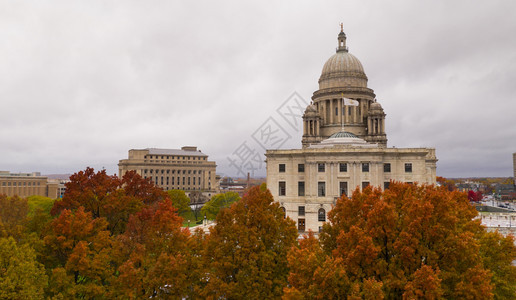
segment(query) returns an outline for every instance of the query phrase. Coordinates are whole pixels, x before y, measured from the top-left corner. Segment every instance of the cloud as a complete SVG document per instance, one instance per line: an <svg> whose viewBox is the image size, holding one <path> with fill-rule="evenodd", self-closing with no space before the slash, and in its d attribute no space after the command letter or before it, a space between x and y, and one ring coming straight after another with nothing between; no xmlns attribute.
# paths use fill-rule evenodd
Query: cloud
<svg viewBox="0 0 516 300"><path fill-rule="evenodd" d="M428 146L437 148L439 176L512 176L511 153L516 151L514 117L515 103L516 40L509 38L516 30L516 22L511 14L516 5L506 0L472 4L467 1L434 1L426 3L407 1L333 1L321 3L299 1L295 3L241 2L154 2L126 1L122 3L99 1L78 2L70 1L18 1L0 3L0 33L5 42L0 45L0 94L1 102L0 137L2 148L0 169L15 171L40 171L44 173L75 172L87 166L106 167L110 173L116 173L118 160L126 157L128 149L152 147L178 148L184 145L196 145L218 163L220 172L233 175L226 158L268 118L277 115L276 110L294 91L308 101L315 90L323 64L334 52L339 23L344 22L350 52L360 59L369 78L369 84L386 111L389 145L400 147ZM289 128L292 138L284 147L300 147L300 133Z"/></svg>

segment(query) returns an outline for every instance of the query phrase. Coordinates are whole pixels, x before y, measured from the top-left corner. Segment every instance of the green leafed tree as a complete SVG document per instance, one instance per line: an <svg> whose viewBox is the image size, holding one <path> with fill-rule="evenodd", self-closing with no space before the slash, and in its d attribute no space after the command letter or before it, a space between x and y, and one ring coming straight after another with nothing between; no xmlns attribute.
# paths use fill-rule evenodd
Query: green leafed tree
<svg viewBox="0 0 516 300"><path fill-rule="evenodd" d="M239 194L235 192L225 192L227 193L222 193L214 195L211 200L205 203L201 210L201 214L209 219L215 219L218 214L222 209L230 207L233 203L238 201L240 198Z"/></svg>
<svg viewBox="0 0 516 300"><path fill-rule="evenodd" d="M177 213L181 216L184 216L191 211L190 204L190 199L185 193L183 190L171 190L167 191L168 196L172 202L173 206L177 209Z"/></svg>

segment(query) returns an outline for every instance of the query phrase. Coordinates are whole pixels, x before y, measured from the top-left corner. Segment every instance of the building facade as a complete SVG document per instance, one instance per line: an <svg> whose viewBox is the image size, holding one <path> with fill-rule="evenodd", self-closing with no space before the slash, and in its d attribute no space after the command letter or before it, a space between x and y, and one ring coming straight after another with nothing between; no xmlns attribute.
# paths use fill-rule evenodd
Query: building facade
<svg viewBox="0 0 516 300"><path fill-rule="evenodd" d="M186 146L179 149L159 149L153 148L129 150L128 159L119 160L119 176L121 177L128 171L134 171L144 178L150 178L157 185L165 190L179 189L188 192L197 191L210 194L216 192L218 188L218 184L216 178L216 163L208 160L208 156L193 146Z"/></svg>
<svg viewBox="0 0 516 300"><path fill-rule="evenodd" d="M313 102L307 107L303 116L304 130L302 140L302 149L278 150L266 150L267 178L267 185L275 199L288 216L296 222L299 232L310 230L317 233L327 219L327 214L343 194L349 196L356 188L362 189L369 185L387 189L391 181L436 184L436 157L434 148L387 148L387 137L385 131L385 114L380 104L376 102L374 92L367 87L367 79L360 61L348 52L345 34L341 31L338 36L338 44L337 53L331 57L324 66L319 81L319 89L312 98ZM346 106L343 97L358 101L358 106Z"/></svg>
<svg viewBox="0 0 516 300"><path fill-rule="evenodd" d="M0 171L0 194L4 194L10 197L16 195L23 198L35 195L52 198L56 198L60 197L60 193L64 186L57 181L49 180L47 176L42 176L39 172L27 173L11 173L8 171Z"/></svg>

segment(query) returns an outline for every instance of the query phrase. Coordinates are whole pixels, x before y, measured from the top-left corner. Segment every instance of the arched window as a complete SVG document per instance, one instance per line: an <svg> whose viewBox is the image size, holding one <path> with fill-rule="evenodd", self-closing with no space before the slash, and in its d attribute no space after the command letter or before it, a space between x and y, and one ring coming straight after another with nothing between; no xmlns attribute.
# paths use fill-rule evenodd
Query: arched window
<svg viewBox="0 0 516 300"><path fill-rule="evenodd" d="M284 217L285 219L286 217L286 211L285 207L284 208L283 206L279 208L283 211Z"/></svg>
<svg viewBox="0 0 516 300"><path fill-rule="evenodd" d="M325 210L324 208L320 208L318 212L318 221L320 221L325 222L326 220L326 215Z"/></svg>

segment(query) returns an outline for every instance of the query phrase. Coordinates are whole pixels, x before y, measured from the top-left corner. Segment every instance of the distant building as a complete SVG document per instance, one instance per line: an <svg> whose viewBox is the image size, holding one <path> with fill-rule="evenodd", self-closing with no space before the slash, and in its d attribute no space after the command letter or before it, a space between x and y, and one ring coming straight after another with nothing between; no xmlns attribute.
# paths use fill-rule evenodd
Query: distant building
<svg viewBox="0 0 516 300"><path fill-rule="evenodd" d="M312 98L313 102L307 107L303 116L303 126L302 149L278 150L267 150L265 155L267 166L267 185L275 199L288 217L296 221L299 233L311 230L317 233L327 219L327 214L342 194L349 195L357 188L362 189L369 185L387 189L391 180L410 183L436 184L436 157L434 148L387 148L387 137L385 131L385 114L380 104L376 102L373 90L367 87L367 77L359 60L348 52L346 45L346 36L341 29L338 39L337 53L328 59L323 68L319 81L319 90L315 92Z"/></svg>
<svg viewBox="0 0 516 300"><path fill-rule="evenodd" d="M513 153L513 178L514 184L516 187L516 153Z"/></svg>
<svg viewBox="0 0 516 300"><path fill-rule="evenodd" d="M208 156L193 146L186 146L179 149L159 149L153 148L129 150L128 159L123 159L119 161L119 176L121 177L127 172L132 170L136 171L139 175L145 178L149 178L158 186L165 190L179 189L188 192L196 191L206 193L210 196L218 190L218 183L216 179L216 163L208 160Z"/></svg>
<svg viewBox="0 0 516 300"><path fill-rule="evenodd" d="M23 198L30 196L36 195L53 198L63 197L61 194L64 190L64 184L54 180L49 180L47 176L41 176L40 172L26 173L11 173L8 171L0 171L0 194L4 194L10 197L16 195Z"/></svg>

